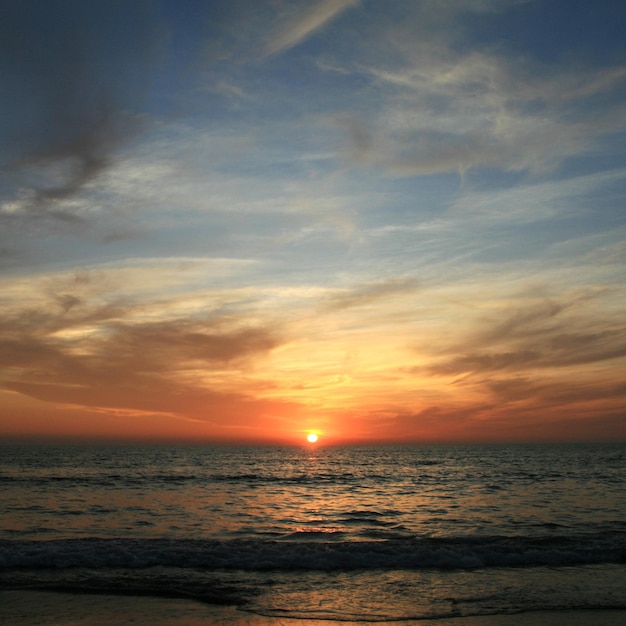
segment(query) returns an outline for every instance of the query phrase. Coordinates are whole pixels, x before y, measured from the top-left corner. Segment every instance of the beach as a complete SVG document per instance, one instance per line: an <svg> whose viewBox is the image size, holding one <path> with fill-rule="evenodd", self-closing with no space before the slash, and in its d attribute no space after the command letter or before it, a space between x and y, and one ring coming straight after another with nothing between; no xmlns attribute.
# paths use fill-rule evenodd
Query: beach
<svg viewBox="0 0 626 626"><path fill-rule="evenodd" d="M0 464L2 524L0 531L0 620L7 625L59 624L80 626L218 624L278 625L353 623L432 623L438 626L557 623L617 623L610 611L626 609L626 540L624 517L623 445L548 446L488 446L291 448L269 447L86 447L6 448Z"/></svg>
<svg viewBox="0 0 626 626"><path fill-rule="evenodd" d="M228 606L215 606L187 600L110 595L13 590L0 592L0 624L16 626L116 626L128 624L149 624L153 626L219 626L223 625L264 626L338 626L349 624L371 624L371 621L344 621L266 617L250 613ZM626 621L626 610L567 610L563 611L531 611L523 613L447 618L432 620L410 620L374 622L383 626L390 625L477 626L593 626L613 626Z"/></svg>

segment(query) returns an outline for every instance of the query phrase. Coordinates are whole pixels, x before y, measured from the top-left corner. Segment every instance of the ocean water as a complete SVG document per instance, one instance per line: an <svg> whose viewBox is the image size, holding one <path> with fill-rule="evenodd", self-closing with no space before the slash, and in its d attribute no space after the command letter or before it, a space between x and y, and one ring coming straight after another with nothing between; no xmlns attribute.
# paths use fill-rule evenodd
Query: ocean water
<svg viewBox="0 0 626 626"><path fill-rule="evenodd" d="M377 621L496 614L545 609L626 608L626 444L340 447L0 446L0 584L3 589L42 589L182 597L235 605L243 610L270 616Z"/></svg>

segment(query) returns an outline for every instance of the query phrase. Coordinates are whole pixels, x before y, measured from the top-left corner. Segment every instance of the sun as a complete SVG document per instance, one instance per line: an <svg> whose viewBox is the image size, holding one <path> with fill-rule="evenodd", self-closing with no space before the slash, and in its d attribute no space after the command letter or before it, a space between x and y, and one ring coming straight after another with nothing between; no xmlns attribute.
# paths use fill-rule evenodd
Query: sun
<svg viewBox="0 0 626 626"><path fill-rule="evenodd" d="M316 443L318 440L318 435L314 433L309 433L306 438L309 443Z"/></svg>

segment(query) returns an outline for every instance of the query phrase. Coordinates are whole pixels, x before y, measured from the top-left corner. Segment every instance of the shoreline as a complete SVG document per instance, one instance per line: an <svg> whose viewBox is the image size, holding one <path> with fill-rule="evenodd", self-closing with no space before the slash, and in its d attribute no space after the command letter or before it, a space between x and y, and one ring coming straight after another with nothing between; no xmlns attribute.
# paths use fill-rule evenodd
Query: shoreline
<svg viewBox="0 0 626 626"><path fill-rule="evenodd" d="M23 590L1 590L0 595L0 624L8 626L117 626L129 623L163 626L346 626L350 624L390 626L402 624L408 626L581 626L591 624L595 626L611 626L617 623L626 623L626 609L594 609L531 611L523 613L375 622L367 621L342 621L263 616L230 606L212 605L193 600L138 596Z"/></svg>

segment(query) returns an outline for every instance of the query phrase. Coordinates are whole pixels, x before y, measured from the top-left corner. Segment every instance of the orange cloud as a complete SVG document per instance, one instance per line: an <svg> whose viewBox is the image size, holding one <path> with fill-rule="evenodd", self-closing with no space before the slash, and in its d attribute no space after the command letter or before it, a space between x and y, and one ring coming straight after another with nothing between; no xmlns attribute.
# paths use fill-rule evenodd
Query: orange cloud
<svg viewBox="0 0 626 626"><path fill-rule="evenodd" d="M594 297L547 300L525 294L516 305L490 306L488 315L478 312L450 328L449 308L435 308L431 295L413 280L375 281L340 290L321 290L313 301L305 290L300 300L277 312L270 310L225 315L212 312L172 317L177 307L165 302L124 303L106 292L102 282L84 278L58 291L49 280L45 289L24 296L24 305L5 309L0 316L0 381L10 401L0 413L0 432L12 436L37 432L60 435L209 440L297 441L307 429L324 433L324 442L371 441L495 441L557 438L617 438L625 435L619 409L626 404L626 385L613 365L625 356L626 339L618 319L605 307L601 316L595 309Z"/></svg>
<svg viewBox="0 0 626 626"><path fill-rule="evenodd" d="M280 345L281 339L273 328L249 324L238 318L191 319L160 321L130 321L132 307L90 305L77 296L66 293L62 298L52 296L48 306L15 311L0 318L0 365L3 389L43 402L33 413L46 414L59 421L59 406L74 414L82 412L91 420L103 422L113 416L125 416L131 422L140 416L142 422L148 414L159 423L171 418L170 435L194 432L217 438L259 437L258 429L265 421L298 410L292 403L254 397L258 383L246 379L245 371L255 359ZM235 389L210 387L203 383L202 376L214 370L230 373L239 380ZM7 410L2 417L2 428L15 434L14 414ZM66 434L97 431L98 427L75 425ZM65 418L57 423L60 435L70 423ZM151 437L155 429L146 424L145 435ZM200 423L199 427L189 428L189 420Z"/></svg>

